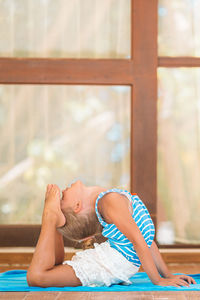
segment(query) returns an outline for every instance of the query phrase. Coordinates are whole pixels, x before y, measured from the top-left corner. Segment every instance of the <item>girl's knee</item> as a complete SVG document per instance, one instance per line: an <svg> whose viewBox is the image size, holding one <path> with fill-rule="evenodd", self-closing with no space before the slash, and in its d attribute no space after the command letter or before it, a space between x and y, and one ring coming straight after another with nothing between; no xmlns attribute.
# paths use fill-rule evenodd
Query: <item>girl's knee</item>
<svg viewBox="0 0 200 300"><path fill-rule="evenodd" d="M29 286L37 286L41 287L42 285L41 286L42 282L42 277L41 273L36 271L30 270L28 270L27 273L27 282Z"/></svg>

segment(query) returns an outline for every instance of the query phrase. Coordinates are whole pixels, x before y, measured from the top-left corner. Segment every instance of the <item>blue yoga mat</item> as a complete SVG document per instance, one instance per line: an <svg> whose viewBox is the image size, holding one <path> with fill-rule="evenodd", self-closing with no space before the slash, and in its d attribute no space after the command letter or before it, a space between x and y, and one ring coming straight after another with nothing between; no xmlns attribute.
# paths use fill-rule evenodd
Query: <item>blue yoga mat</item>
<svg viewBox="0 0 200 300"><path fill-rule="evenodd" d="M59 291L102 291L106 292L111 291L122 291L120 292L129 291L200 291L200 274L195 274L191 275L195 280L198 284L192 284L188 287L179 287L181 288L173 287L167 287L154 285L150 280L145 272L140 272L136 274L131 278L132 284L127 286L123 285L113 285L109 287L85 287L81 286L77 287L50 287L46 288L34 287L29 287L27 283L26 277L27 271L25 270L12 270L0 274L0 291Z"/></svg>

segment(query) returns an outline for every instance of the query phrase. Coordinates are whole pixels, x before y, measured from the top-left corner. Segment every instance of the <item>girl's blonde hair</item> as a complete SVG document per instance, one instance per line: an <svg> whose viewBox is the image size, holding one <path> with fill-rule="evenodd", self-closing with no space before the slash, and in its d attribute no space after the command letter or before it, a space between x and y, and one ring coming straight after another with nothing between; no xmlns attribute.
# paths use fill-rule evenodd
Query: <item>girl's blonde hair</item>
<svg viewBox="0 0 200 300"><path fill-rule="evenodd" d="M94 242L98 240L97 239L98 237L102 237L102 227L98 220L98 219L95 212L91 212L87 214L77 214L72 211L74 210L69 209L66 211L62 213L65 215L66 221L65 225L62 227L58 228L58 231L65 237L70 240L75 242L79 242L83 249L95 248L94 247Z"/></svg>

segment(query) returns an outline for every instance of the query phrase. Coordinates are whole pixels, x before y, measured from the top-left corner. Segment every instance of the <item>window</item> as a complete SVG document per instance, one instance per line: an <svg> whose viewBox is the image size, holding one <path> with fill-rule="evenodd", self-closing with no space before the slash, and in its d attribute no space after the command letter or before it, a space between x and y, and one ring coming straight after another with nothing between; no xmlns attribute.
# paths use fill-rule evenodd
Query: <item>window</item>
<svg viewBox="0 0 200 300"><path fill-rule="evenodd" d="M200 51L199 30L198 21L199 23L200 1L177 0L173 1L160 0L158 12L159 14L159 29L158 44L159 46L158 91L158 186L157 201L158 207L157 221L158 227L157 236L159 243L163 245L168 244L179 246L194 246L199 247L200 241L199 229L200 223L199 185L200 175L200 146L199 142L200 134L199 115L200 101L200 90L199 86L200 78Z"/></svg>
<svg viewBox="0 0 200 300"><path fill-rule="evenodd" d="M40 94L44 95L41 102L41 109L55 93L58 107L63 105L63 94L68 92L72 88L98 90L98 99L100 91L116 94L114 103L118 108L122 100L125 104L113 118L127 118L127 110L130 104L129 116L124 122L122 127L129 131L130 142L122 129L120 139L124 136L124 143L117 148L113 157L118 157L123 153L127 154L123 164L118 165L120 178L114 181L112 175L109 183L128 184L131 192L137 192L147 206L156 225L156 97L157 93L156 78L157 56L157 1L135 0L110 0L100 1L39 1L42 6L38 15L34 12L36 8L35 1L25 1L26 5L19 1L0 1L1 20L4 25L2 31L2 38L5 42L0 51L0 76L2 107L5 111L8 106L5 93L17 95L21 91L26 91L26 98L31 88L37 96L33 102L29 101L26 104L36 106ZM8 246L31 246L35 244L40 226L35 224L19 224L5 223L0 226L1 245ZM95 23L93 27L77 17L76 21L81 23L75 24L74 20L70 23L70 16L75 14L83 16L90 21L93 6L97 15L93 19ZM108 133L110 139L109 143L113 143L120 131L120 123L113 129L111 124ZM30 153L34 153L41 149L45 149L45 143L37 144L37 140L29 148ZM40 120L38 112L38 121L44 130L48 130L48 119ZM65 39L66 32L74 38L76 34L74 45L69 45ZM11 111L15 111L16 101L22 101L20 96L11 99ZM31 119L27 116L29 109L22 117L31 128ZM4 164L10 154L6 152L4 147L4 160L1 164L2 168L7 168ZM20 20L24 17L28 19L27 28L20 25ZM9 213L9 207L3 202L3 211ZM48 173L44 167L38 175L45 174L48 178ZM85 114L89 113L89 104L84 104ZM70 94L70 100L73 104L82 101L77 98L73 101ZM80 46L78 54L74 51L80 39ZM51 148L49 153L47 150L47 159L51 160L52 155ZM123 178L123 166L128 166L128 170ZM77 38L77 33L80 29L84 34ZM36 22L38 27L36 35L34 28ZM112 102L105 104L106 111ZM72 25L67 32L67 22ZM26 128L23 135L28 139ZM116 36L116 27L121 34ZM88 27L89 33L85 30L84 26ZM115 99L122 97L120 93L124 95L119 101ZM5 173L1 170L1 179ZM10 119L16 115L11 113ZM98 32L101 36L96 38ZM111 19L112 26L108 23ZM98 100L95 105L100 105ZM61 124L61 130L65 131Z"/></svg>
<svg viewBox="0 0 200 300"><path fill-rule="evenodd" d="M1 108L3 115L1 130L1 142L2 174L0 182L1 207L0 218L2 224L41 224L41 214L43 207L44 193L48 182L57 183L62 189L79 177L86 185L100 185L107 188L114 186L120 186L125 189L129 189L130 185L130 86L60 85L22 85L0 85L2 99Z"/></svg>
<svg viewBox="0 0 200 300"><path fill-rule="evenodd" d="M131 0L116 0L103 1L95 0L77 0L73 1L65 0L41 0L18 0L0 1L0 2L1 11L0 26L1 30L0 34L2 43L0 45L0 56L5 57L34 57L77 58L130 58L130 10Z"/></svg>

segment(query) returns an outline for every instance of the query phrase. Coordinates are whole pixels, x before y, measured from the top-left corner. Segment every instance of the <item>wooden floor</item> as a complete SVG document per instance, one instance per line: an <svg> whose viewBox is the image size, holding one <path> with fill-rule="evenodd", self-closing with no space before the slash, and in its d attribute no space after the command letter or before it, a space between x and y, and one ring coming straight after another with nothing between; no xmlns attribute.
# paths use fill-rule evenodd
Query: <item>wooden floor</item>
<svg viewBox="0 0 200 300"><path fill-rule="evenodd" d="M23 292L14 293L0 293L0 299L2 300L6 299L13 300L35 300L33 299L46 300L86 300L138 300L142 299L147 300L165 300L169 299L178 300L194 300L192 299L199 300L200 296L199 292L122 292L118 293L114 292L60 292L31 292L27 293Z"/></svg>
<svg viewBox="0 0 200 300"><path fill-rule="evenodd" d="M150 300L163 300L172 299L177 300L181 299L188 300L200 300L200 292L191 291L189 292L0 292L0 299L2 300L6 299L13 300L31 300L38 299L45 300L43 299L50 300L65 300L65 299L69 300L73 299L74 300L105 300L103 299L110 300L134 300L139 299L137 300L143 299ZM200 273L200 264L176 264L168 264L169 269L174 273L182 273L191 274Z"/></svg>

